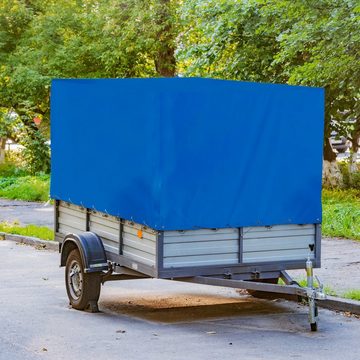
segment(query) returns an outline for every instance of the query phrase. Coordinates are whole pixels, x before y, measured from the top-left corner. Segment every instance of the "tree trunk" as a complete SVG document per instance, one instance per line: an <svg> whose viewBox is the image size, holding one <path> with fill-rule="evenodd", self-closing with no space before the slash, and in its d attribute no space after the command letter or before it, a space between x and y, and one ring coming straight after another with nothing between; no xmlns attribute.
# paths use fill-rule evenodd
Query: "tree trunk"
<svg viewBox="0 0 360 360"><path fill-rule="evenodd" d="M336 160L336 154L333 150L329 137L331 132L331 116L328 111L330 107L329 101L329 96L326 97L325 116L325 120L323 156L323 170L322 175L323 185L330 188L343 186L343 177L338 164ZM327 90L327 96L329 93Z"/></svg>
<svg viewBox="0 0 360 360"><path fill-rule="evenodd" d="M157 51L154 59L155 63L155 67L158 74L163 77L174 77L176 70L176 65L174 40L174 33L172 17L170 6L171 0L158 0L157 25L159 26L159 30L157 36L159 43Z"/></svg>
<svg viewBox="0 0 360 360"><path fill-rule="evenodd" d="M1 139L0 137L0 164L3 164L5 161L5 153L6 141L7 139L2 137Z"/></svg>
<svg viewBox="0 0 360 360"><path fill-rule="evenodd" d="M324 161L333 162L337 161L336 160L336 154L333 150L330 142L331 130L331 121L332 117L330 111L332 102L334 99L336 95L332 94L331 88L327 85L325 88L325 106L324 133L324 142L323 153Z"/></svg>
<svg viewBox="0 0 360 360"><path fill-rule="evenodd" d="M359 117L354 125L354 130L352 133L352 142L350 159L349 168L350 176L351 178L352 174L358 172L357 159L358 154L357 153L359 149L360 133L360 119Z"/></svg>
<svg viewBox="0 0 360 360"><path fill-rule="evenodd" d="M330 141L330 139L326 138L324 140L324 160L331 162L336 161L336 155L332 148Z"/></svg>

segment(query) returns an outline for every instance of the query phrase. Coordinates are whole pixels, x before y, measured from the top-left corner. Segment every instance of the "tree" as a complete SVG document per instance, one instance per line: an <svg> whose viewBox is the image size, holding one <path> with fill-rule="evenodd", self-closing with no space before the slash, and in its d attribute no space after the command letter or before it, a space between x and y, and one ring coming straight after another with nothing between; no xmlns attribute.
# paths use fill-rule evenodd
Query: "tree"
<svg viewBox="0 0 360 360"><path fill-rule="evenodd" d="M360 64L358 57L360 46L360 7L356 0L321 0L313 1L259 0L237 1L231 0L215 1L186 0L181 11L184 29L179 49L177 53L178 60L184 64L182 71L187 75L212 76L243 80L285 83L303 85L320 86L326 88L326 107L324 153L325 160L333 161L336 157L332 150L328 139L332 130L336 130L342 135L350 136L353 144L353 150L356 151L359 137L359 96Z"/></svg>
<svg viewBox="0 0 360 360"><path fill-rule="evenodd" d="M15 55L19 47L21 47L24 38L38 9L37 1L4 0L0 5L0 80L1 91L0 102L0 106L2 109L2 115L0 118L0 127L2 134L3 144L8 138L21 143L31 143L31 139L36 139L42 138L43 142L43 147L46 148L46 137L38 134L31 117L36 109L36 113L45 112L42 108L42 104L33 102L34 95L39 87L39 79L33 76L34 72L31 71L18 62ZM33 132L25 131L26 128L33 129ZM44 162L48 164L48 155ZM45 170L48 170L48 165Z"/></svg>
<svg viewBox="0 0 360 360"><path fill-rule="evenodd" d="M27 148L30 162L41 157L44 164L49 164L47 139L49 135L50 109L49 103L51 78L143 77L152 76L175 76L175 60L174 53L176 32L173 19L176 0L154 0L145 2L141 0L45 0L20 1L5 0L0 9L0 24L4 25L0 37L0 57L1 61L0 76L1 94L0 106L18 115L26 130L21 132L21 141ZM39 129L33 123L33 117L40 117L43 123ZM41 161L36 161L38 170L48 166L40 167Z"/></svg>

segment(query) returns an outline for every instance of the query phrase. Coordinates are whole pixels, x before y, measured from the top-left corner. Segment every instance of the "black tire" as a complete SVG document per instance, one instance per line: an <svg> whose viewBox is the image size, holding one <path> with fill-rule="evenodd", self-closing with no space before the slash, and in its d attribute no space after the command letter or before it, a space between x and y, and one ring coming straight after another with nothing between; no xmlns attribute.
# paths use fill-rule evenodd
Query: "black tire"
<svg viewBox="0 0 360 360"><path fill-rule="evenodd" d="M318 329L317 322L313 323L310 324L311 330L311 331L316 332Z"/></svg>
<svg viewBox="0 0 360 360"><path fill-rule="evenodd" d="M101 282L101 273L85 273L81 257L78 249L75 249L70 252L66 261L65 274L65 281L68 298L72 307L79 310L84 310L88 307L90 302L97 302L100 296Z"/></svg>

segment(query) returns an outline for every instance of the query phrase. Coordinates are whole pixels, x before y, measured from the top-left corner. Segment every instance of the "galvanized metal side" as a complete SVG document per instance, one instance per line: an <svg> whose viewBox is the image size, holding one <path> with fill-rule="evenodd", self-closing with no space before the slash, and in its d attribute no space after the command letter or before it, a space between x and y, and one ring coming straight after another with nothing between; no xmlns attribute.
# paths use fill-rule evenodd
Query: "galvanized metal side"
<svg viewBox="0 0 360 360"><path fill-rule="evenodd" d="M86 209L82 207L66 202L60 201L58 205L58 210L57 214L58 214L57 220L58 232L65 235L69 233L78 233L86 231Z"/></svg>
<svg viewBox="0 0 360 360"><path fill-rule="evenodd" d="M101 239L104 245L105 251L113 253L118 254L119 241L120 223L119 218L112 216L93 210L91 210L89 216L89 231L93 232L98 235Z"/></svg>
<svg viewBox="0 0 360 360"><path fill-rule="evenodd" d="M176 231L164 231L164 251L163 249L164 268L178 267L201 266L223 264L237 264L239 261L239 230L236 228L227 228L223 229L207 229Z"/></svg>
<svg viewBox="0 0 360 360"><path fill-rule="evenodd" d="M123 245L122 252L124 256L130 259L135 260L143 264L151 266L155 266L156 262L157 231L151 229L141 225L130 221L124 221L123 228L123 240L122 238Z"/></svg>
<svg viewBox="0 0 360 360"><path fill-rule="evenodd" d="M250 227L243 227L243 263L256 263L270 261L287 261L305 259L309 256L315 260L315 248L316 228L314 224L298 225L291 224L285 225Z"/></svg>
<svg viewBox="0 0 360 360"><path fill-rule="evenodd" d="M97 234L102 240L108 259L118 264L144 273L149 276L164 278L171 278L202 275L214 276L223 275L247 279L265 276L288 269L304 268L305 260L309 254L313 260L315 268L320 266L321 239L321 226L312 224L302 225L281 225L270 227L255 227L215 229L204 229L180 231L157 231L136 223L69 203L61 201L55 201L55 238L61 242L63 237L68 233L80 233L86 231L91 231Z"/></svg>

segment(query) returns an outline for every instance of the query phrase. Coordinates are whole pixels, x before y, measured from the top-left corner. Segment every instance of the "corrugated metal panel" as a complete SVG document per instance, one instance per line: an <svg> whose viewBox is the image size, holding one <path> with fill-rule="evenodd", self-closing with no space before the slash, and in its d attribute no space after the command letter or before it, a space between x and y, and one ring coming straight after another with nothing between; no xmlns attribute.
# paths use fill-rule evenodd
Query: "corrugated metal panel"
<svg viewBox="0 0 360 360"><path fill-rule="evenodd" d="M267 251L250 252L246 253L246 259L244 255L244 262L247 263L270 262L275 261L303 260L305 266L305 261L310 253L309 249L294 249ZM314 255L312 252L309 258L314 259Z"/></svg>
<svg viewBox="0 0 360 360"><path fill-rule="evenodd" d="M238 242L231 240L222 240L224 241L198 242L187 242L184 247L184 243L180 243L164 244L164 257L182 256L201 255L208 254L229 253L237 253L238 249Z"/></svg>
<svg viewBox="0 0 360 360"><path fill-rule="evenodd" d="M109 215L94 211L91 210L89 220L89 230L97 234L102 239L105 250L119 255L120 223L120 219Z"/></svg>
<svg viewBox="0 0 360 360"><path fill-rule="evenodd" d="M84 219L85 221L86 217L85 209L80 209L82 208L75 209L69 208L65 206L60 205L59 207L59 211L61 214L65 214L83 219Z"/></svg>
<svg viewBox="0 0 360 360"><path fill-rule="evenodd" d="M311 251L309 245L315 245L315 225L312 224L308 225L279 225L271 227L247 227L243 228L243 263L251 263L275 261L282 261L306 259L309 254L314 259L314 251Z"/></svg>
<svg viewBox="0 0 360 360"><path fill-rule="evenodd" d="M81 232L86 231L86 210L82 207L61 201L59 205L59 210L58 225L59 223L58 231L63 234L73 233L77 233Z"/></svg>
<svg viewBox="0 0 360 360"><path fill-rule="evenodd" d="M235 228L228 228L224 229L204 229L184 231L164 231L164 267L175 267L198 266L226 264L234 264L238 263L239 255L239 231Z"/></svg>
<svg viewBox="0 0 360 360"><path fill-rule="evenodd" d="M254 227L248 228L244 227L243 235L244 239L254 239L265 238L269 237L270 232L272 238L277 237L285 236L308 235L315 235L315 227L313 224L312 228L307 227L303 227L303 225L293 225L292 224L293 228L289 230L289 226L285 225L286 227L284 230L281 225L271 227L267 227L259 226L259 228Z"/></svg>
<svg viewBox="0 0 360 360"><path fill-rule="evenodd" d="M244 231L247 230L251 230L251 232L261 232L271 230L271 231L280 230L293 230L291 231L297 230L310 229L314 230L314 224L286 224L284 225L260 226L246 227L244 227Z"/></svg>
<svg viewBox="0 0 360 360"><path fill-rule="evenodd" d="M119 223L120 219L116 217L105 214L100 212L92 211L91 210L90 215L91 221L104 225L107 227L111 227L115 229L118 229L119 227Z"/></svg>
<svg viewBox="0 0 360 360"><path fill-rule="evenodd" d="M210 242L215 241L213 242L221 241L225 239L230 240L237 240L239 236L239 234L238 229L236 229L231 232L223 233L215 231L214 231L210 233L208 229L208 234L195 234L193 235L178 233L178 235L172 235L168 237L167 232L166 233L166 243L170 244L171 243L178 243L189 242L189 236L191 236L191 242Z"/></svg>
<svg viewBox="0 0 360 360"><path fill-rule="evenodd" d="M208 255L192 256L188 256L172 257L164 258L164 268L175 267L200 266L223 265L238 264L238 255L233 253L229 254L216 254Z"/></svg>
<svg viewBox="0 0 360 360"><path fill-rule="evenodd" d="M309 249L309 244L314 244L314 237L310 236L292 236L294 237L271 238L249 239L244 239L243 246L244 251L248 252L253 251L258 251L258 249L265 251L271 251L275 249L295 249L304 248Z"/></svg>
<svg viewBox="0 0 360 360"><path fill-rule="evenodd" d="M151 229L136 223L129 221L124 221L123 232L123 254L129 258L147 265L155 265L156 261L156 250L157 232ZM116 217L97 211L91 210L89 216L89 230L97 234L102 240L105 250L117 254L120 252L120 219ZM86 231L86 209L82 207L61 201L59 207L59 232L64 234L71 233L77 233ZM138 230L142 230L142 238L138 237Z"/></svg>
<svg viewBox="0 0 360 360"><path fill-rule="evenodd" d="M60 201L60 205L58 206L63 207L70 209L74 209L72 210L78 211L85 212L85 208L78 205L73 204L68 202L62 201Z"/></svg>
<svg viewBox="0 0 360 360"><path fill-rule="evenodd" d="M139 224L130 222L125 220L124 225L124 231L137 237L139 229L140 231L141 229L143 238L150 239L148 240L156 241L157 237L157 231L151 229L147 227L145 227Z"/></svg>
<svg viewBox="0 0 360 360"><path fill-rule="evenodd" d="M153 230L135 223L129 221L125 221L123 228L123 255L129 258L147 265L155 266L156 260L156 250L157 232ZM142 234L142 239L138 235L138 231L141 230Z"/></svg>
<svg viewBox="0 0 360 360"><path fill-rule="evenodd" d="M65 235L70 233L74 233L75 234L80 233L85 231L85 229L81 229L74 227L59 223L59 232Z"/></svg>
<svg viewBox="0 0 360 360"><path fill-rule="evenodd" d="M195 236L204 235L209 236L217 234L232 234L237 233L237 228L221 228L217 229L213 228L215 229L200 229L194 230L174 231L166 231L166 238L171 237L184 236L186 237L191 236Z"/></svg>

